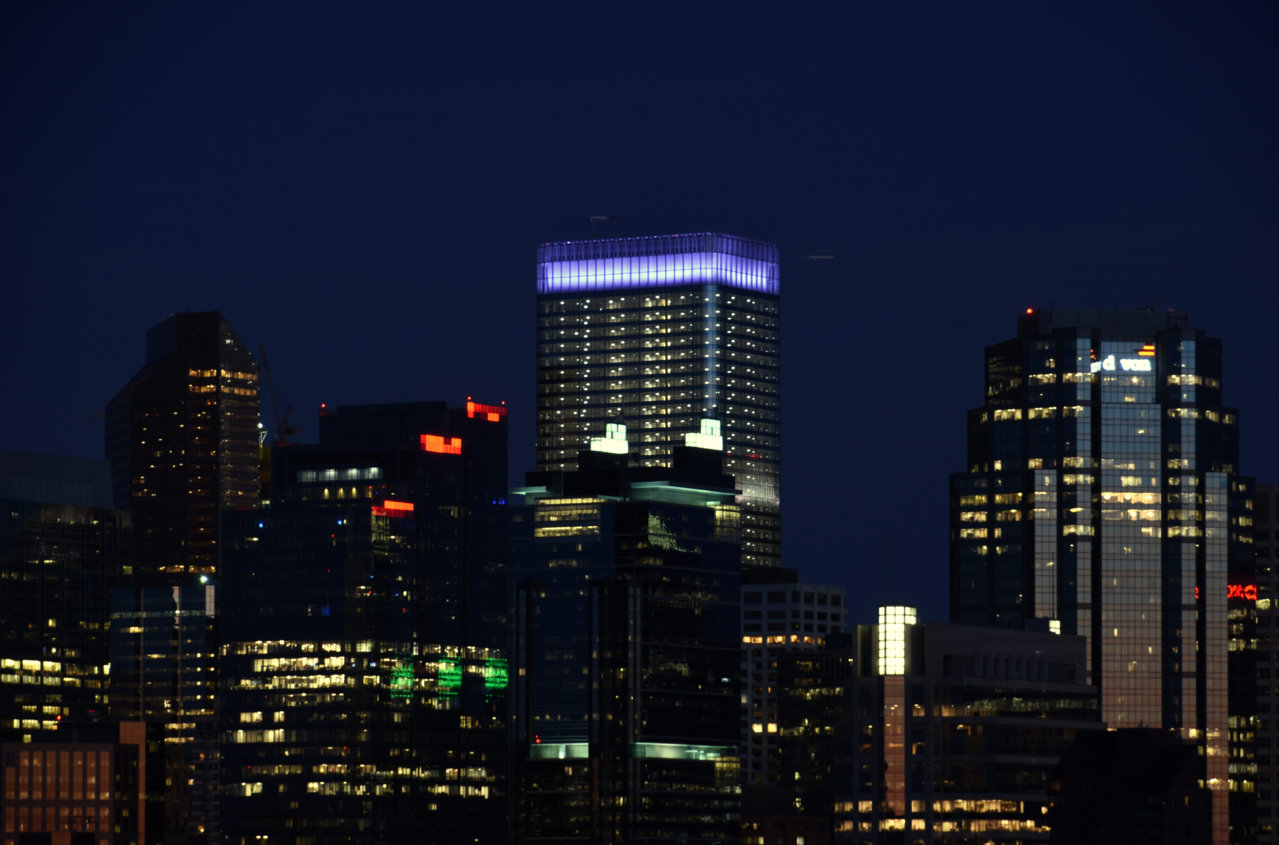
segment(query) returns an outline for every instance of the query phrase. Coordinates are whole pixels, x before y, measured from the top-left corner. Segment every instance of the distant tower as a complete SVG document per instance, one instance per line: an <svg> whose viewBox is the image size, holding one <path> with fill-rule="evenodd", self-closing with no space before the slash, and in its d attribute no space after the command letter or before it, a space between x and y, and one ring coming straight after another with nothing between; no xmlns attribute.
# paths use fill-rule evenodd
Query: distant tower
<svg viewBox="0 0 1279 845"><path fill-rule="evenodd" d="M220 513L223 508L256 506L259 498L259 387L257 362L219 312L175 314L147 331L146 363L109 403L106 418L106 446L116 507L132 513L135 532L135 575L141 584L184 584L190 574L215 574L218 565Z"/></svg>
<svg viewBox="0 0 1279 845"><path fill-rule="evenodd" d="M1100 691L1102 718L1110 728L1155 727L1174 730L1198 745L1213 799L1213 843L1227 841L1228 762L1250 752L1251 730L1230 730L1229 724L1248 725L1252 715L1227 710L1228 584L1252 581L1251 480L1239 475L1237 411L1223 404L1222 342L1190 327L1185 314L1149 311L1028 311L1020 320L1017 338L986 348L986 403L969 414L968 471L951 476L951 614L953 623L1020 627L1026 624L1087 639L1087 676Z"/></svg>
<svg viewBox="0 0 1279 845"><path fill-rule="evenodd" d="M607 422L627 425L640 467L671 466L673 450L707 418L722 422L726 471L735 478L742 521L743 565L781 563L780 523L781 428L780 385L780 310L777 248L771 244L723 234L692 234L545 243L538 253L538 470L572 470L591 437L603 436Z"/></svg>

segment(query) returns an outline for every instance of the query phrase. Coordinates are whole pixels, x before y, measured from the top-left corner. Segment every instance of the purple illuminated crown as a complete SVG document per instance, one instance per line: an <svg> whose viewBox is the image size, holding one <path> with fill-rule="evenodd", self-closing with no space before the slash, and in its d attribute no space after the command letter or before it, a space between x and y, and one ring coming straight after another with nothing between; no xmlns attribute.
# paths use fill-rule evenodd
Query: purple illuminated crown
<svg viewBox="0 0 1279 845"><path fill-rule="evenodd" d="M633 288L717 284L774 295L779 293L778 252L774 244L718 233L686 234L543 243L538 250L538 293L578 293Z"/></svg>

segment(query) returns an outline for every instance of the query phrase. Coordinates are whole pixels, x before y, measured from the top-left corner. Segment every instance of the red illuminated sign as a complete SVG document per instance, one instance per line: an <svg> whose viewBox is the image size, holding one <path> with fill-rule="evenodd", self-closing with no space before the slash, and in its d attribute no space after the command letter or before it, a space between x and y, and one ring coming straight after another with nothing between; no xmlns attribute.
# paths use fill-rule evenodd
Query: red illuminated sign
<svg viewBox="0 0 1279 845"><path fill-rule="evenodd" d="M1137 351L1137 355L1145 357L1154 357L1156 353L1155 345L1149 344L1145 344Z"/></svg>
<svg viewBox="0 0 1279 845"><path fill-rule="evenodd" d="M1257 586L1254 584L1228 584L1227 599L1243 599L1253 601L1257 600Z"/></svg>
<svg viewBox="0 0 1279 845"><path fill-rule="evenodd" d="M459 437L447 438L439 435L423 434L421 438L421 446L424 451L443 454L461 454L463 440Z"/></svg>
<svg viewBox="0 0 1279 845"><path fill-rule="evenodd" d="M393 500L386 500L380 505L374 505L371 512L374 516L397 517L404 517L413 513L414 509L413 503Z"/></svg>
<svg viewBox="0 0 1279 845"><path fill-rule="evenodd" d="M1227 584L1227 599L1241 599L1251 601L1257 600L1258 594L1257 584ZM1197 585L1195 588L1195 595L1196 601L1200 596L1200 591Z"/></svg>
<svg viewBox="0 0 1279 845"><path fill-rule="evenodd" d="M487 421L492 422L498 422L507 415L507 408L503 405L489 405L475 402L468 399L466 406L468 418L474 418L478 414L484 416Z"/></svg>

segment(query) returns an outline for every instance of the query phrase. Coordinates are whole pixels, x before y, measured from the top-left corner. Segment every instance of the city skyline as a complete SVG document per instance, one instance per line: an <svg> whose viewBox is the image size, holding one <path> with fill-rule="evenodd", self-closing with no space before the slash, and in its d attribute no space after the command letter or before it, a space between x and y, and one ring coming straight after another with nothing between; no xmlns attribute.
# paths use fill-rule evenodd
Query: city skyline
<svg viewBox="0 0 1279 845"><path fill-rule="evenodd" d="M963 418L981 399L981 348L1026 307L1175 308L1224 344L1225 401L1240 409L1242 472L1269 481L1279 476L1267 429L1279 407L1267 370L1279 351L1270 323L1279 258L1272 236L1279 218L1279 147L1270 52L1277 12L1258 3L1221 10L972 9L777 11L747 4L728 16L707 8L634 17L616 9L552 18L530 10L486 17L464 11L347 13L332 5L290 10L6 10L4 103L21 129L2 141L8 170L0 231L0 277L6 280L3 371L19 411L6 417L0 440L7 449L102 457L101 410L142 361L144 331L174 312L220 309L249 348L267 347L280 404L307 443L318 439L318 406L434 398L506 401L511 413L513 479L534 466L533 263L543 241L722 230L779 244L785 290L784 562L808 580L848 585L851 617L863 621L883 598L920 605L923 619L945 618L947 474L964 469Z"/></svg>

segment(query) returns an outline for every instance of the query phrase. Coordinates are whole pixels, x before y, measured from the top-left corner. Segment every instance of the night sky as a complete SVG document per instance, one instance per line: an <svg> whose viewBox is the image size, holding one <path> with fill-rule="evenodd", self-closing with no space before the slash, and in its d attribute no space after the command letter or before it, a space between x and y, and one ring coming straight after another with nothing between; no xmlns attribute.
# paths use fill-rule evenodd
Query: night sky
<svg viewBox="0 0 1279 845"><path fill-rule="evenodd" d="M265 344L282 406L287 397L304 440L316 437L318 404L474 398L511 406L513 478L533 464L535 254L539 242L591 237L590 215L615 215L600 237L718 230L778 243L782 257L784 412L784 562L808 580L848 585L858 622L883 598L918 604L928 620L946 617L947 474L965 468L965 410L982 403L983 347L1015 335L1017 314L1031 307L1174 308L1226 343L1226 402L1241 409L1244 473L1277 481L1279 232L1279 5L1264 1L1216 4L902 3L467 4L197 3L128 5L10 3L1 12L0 330L6 407L0 418L0 448L102 457L101 409L143 363L145 330L175 311L221 309L252 351Z"/></svg>

